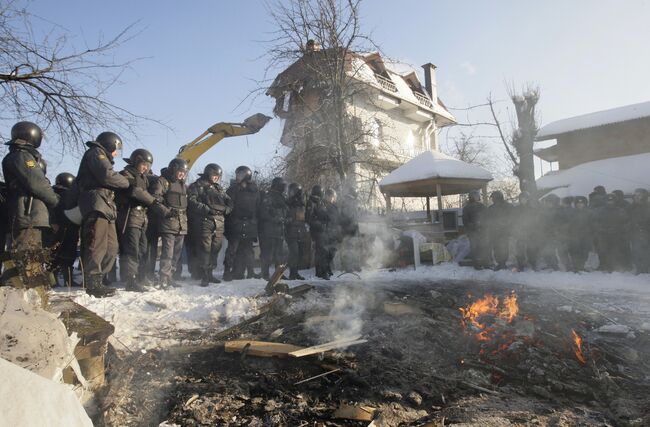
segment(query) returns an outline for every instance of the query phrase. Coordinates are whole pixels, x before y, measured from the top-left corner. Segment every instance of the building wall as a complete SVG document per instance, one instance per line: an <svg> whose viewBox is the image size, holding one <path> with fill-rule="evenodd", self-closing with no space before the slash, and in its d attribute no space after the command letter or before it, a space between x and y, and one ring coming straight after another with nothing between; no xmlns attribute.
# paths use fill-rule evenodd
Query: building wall
<svg viewBox="0 0 650 427"><path fill-rule="evenodd" d="M559 169L567 169L580 164L592 161L624 156L640 154L650 152L650 117L631 121L582 130L563 135L558 138L559 152Z"/></svg>

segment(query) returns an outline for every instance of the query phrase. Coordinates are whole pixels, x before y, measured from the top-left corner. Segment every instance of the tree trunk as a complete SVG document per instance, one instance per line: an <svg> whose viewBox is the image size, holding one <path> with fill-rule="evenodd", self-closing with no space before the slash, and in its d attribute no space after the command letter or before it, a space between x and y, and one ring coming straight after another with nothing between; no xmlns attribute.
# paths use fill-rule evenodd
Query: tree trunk
<svg viewBox="0 0 650 427"><path fill-rule="evenodd" d="M533 151L534 141L537 131L537 127L535 117L535 108L539 98L539 93L537 89L527 91L522 95L516 95L511 97L514 104L518 121L518 127L515 131L513 137L513 144L516 148L519 159L519 164L516 174L519 179L521 191L526 191L533 195L537 194L534 165L534 155Z"/></svg>

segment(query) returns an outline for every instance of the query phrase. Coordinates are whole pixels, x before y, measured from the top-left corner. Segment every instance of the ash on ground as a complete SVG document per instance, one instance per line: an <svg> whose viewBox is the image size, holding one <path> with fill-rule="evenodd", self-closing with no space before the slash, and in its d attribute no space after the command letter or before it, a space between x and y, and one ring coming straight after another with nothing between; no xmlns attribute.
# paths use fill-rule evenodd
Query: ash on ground
<svg viewBox="0 0 650 427"><path fill-rule="evenodd" d="M302 297L280 298L270 311L225 333L207 333L201 338L209 344L177 347L161 351L113 355L109 369L109 387L104 393L101 419L95 420L102 425L158 425L309 426L369 425L369 422L334 417L340 405L373 408L371 426L423 425L434 426L460 425L503 426L518 425L650 426L650 335L632 325L648 322L621 312L614 318L597 308L599 301L582 300L545 290L501 285L453 282L374 285L370 287L359 281L311 291ZM225 353L223 342L234 338L285 343L306 347L360 333L368 342L317 355L300 358L263 358L241 353ZM463 324L461 309L487 294L504 299L515 291L519 310L510 323L489 314L480 321L490 329L489 340L476 337L479 332ZM306 381L325 372L331 373Z"/></svg>

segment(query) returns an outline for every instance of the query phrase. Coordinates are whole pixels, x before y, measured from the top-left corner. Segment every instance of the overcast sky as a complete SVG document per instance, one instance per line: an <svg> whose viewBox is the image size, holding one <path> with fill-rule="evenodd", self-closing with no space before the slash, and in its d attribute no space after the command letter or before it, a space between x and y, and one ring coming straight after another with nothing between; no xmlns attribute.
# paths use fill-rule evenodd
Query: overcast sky
<svg viewBox="0 0 650 427"><path fill-rule="evenodd" d="M365 0L362 7L363 26L388 55L415 66L430 62L438 66L439 97L450 107L463 107L484 102L490 92L498 99L506 99L505 85L534 82L541 87L540 124L579 114L650 100L650 47L650 2L639 0L558 0L424 1ZM190 141L215 122L240 120L256 112L271 113L273 103L266 97L259 97L252 106L236 107L263 76L265 63L258 59L263 53L273 27L262 1L251 0L189 1L132 1L33 0L25 3L30 11L76 34L76 43L91 42L101 35L112 36L136 21L140 34L119 50L118 57L126 59L145 57L121 78L123 83L112 91L110 100L136 113L161 120L169 124L173 132L158 126L144 125L137 141L127 139L126 154L141 145L154 152L156 172L170 161L181 145ZM229 173L239 164L263 167L277 149L281 130L281 120L275 119L257 135L224 140L197 163L197 170L209 162L219 162ZM50 177L66 169L76 174L77 162L67 158L58 162L51 158ZM463 112L455 112L460 121L466 120ZM50 24L38 22L44 28Z"/></svg>

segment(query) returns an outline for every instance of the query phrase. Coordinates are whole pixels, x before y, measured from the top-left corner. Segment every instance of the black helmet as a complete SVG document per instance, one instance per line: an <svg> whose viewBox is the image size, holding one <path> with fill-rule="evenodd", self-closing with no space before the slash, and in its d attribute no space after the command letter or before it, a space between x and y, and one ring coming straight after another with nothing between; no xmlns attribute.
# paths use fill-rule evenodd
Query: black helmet
<svg viewBox="0 0 650 427"><path fill-rule="evenodd" d="M328 188L325 192L324 196L326 200L327 199L332 199L332 202L336 200L337 196L337 194L335 190L331 188Z"/></svg>
<svg viewBox="0 0 650 427"><path fill-rule="evenodd" d="M124 159L129 165L136 166L141 163L149 163L149 165L153 164L153 157L152 153L145 149L137 149L133 151L128 159Z"/></svg>
<svg viewBox="0 0 650 427"><path fill-rule="evenodd" d="M492 192L490 198L495 202L502 202L504 201L504 197L502 192L497 190L497 191Z"/></svg>
<svg viewBox="0 0 650 427"><path fill-rule="evenodd" d="M302 190L303 190L301 185L297 183L291 183L288 188L288 196L291 197L298 196L302 195Z"/></svg>
<svg viewBox="0 0 650 427"><path fill-rule="evenodd" d="M545 202L553 206L557 206L559 205L561 200L560 197L553 193L550 193L552 194L548 194L544 199L544 203Z"/></svg>
<svg viewBox="0 0 650 427"><path fill-rule="evenodd" d="M606 191L605 187L601 185L595 186L593 192L596 193L604 195L608 194L606 192Z"/></svg>
<svg viewBox="0 0 650 427"><path fill-rule="evenodd" d="M283 177L274 177L271 184L271 189L278 192L283 193L285 192L287 185Z"/></svg>
<svg viewBox="0 0 650 427"><path fill-rule="evenodd" d="M311 194L312 196L316 196L322 198L323 196L323 191L321 186L317 184L318 185L314 185L311 190Z"/></svg>
<svg viewBox="0 0 650 427"><path fill-rule="evenodd" d="M108 153L112 153L122 147L122 141L120 137L116 133L110 132L102 132L97 136L95 141L105 149Z"/></svg>
<svg viewBox="0 0 650 427"><path fill-rule="evenodd" d="M202 175L206 177L207 178L212 178L213 176L217 176L221 177L223 175L223 171L221 167L217 164L213 163L211 163L205 166L205 167Z"/></svg>
<svg viewBox="0 0 650 427"><path fill-rule="evenodd" d="M241 183L245 181L251 181L252 177L252 171L249 167L245 166L240 166L236 169L235 174L235 178L237 183Z"/></svg>
<svg viewBox="0 0 650 427"><path fill-rule="evenodd" d="M34 148L38 148L41 144L43 134L41 128L37 125L31 122L26 121L22 121L17 123L12 127L11 132L11 140L12 144L15 140L22 140L33 146Z"/></svg>
<svg viewBox="0 0 650 427"><path fill-rule="evenodd" d="M171 176L175 179L177 173L181 171L187 173L189 170L189 166L186 160L179 158L175 158L170 161L167 169Z"/></svg>
<svg viewBox="0 0 650 427"><path fill-rule="evenodd" d="M616 194L614 193L610 193L606 195L606 202L609 203L615 202L618 201L618 198Z"/></svg>
<svg viewBox="0 0 650 427"><path fill-rule="evenodd" d="M64 172L59 174L58 174L55 179L55 185L67 188L69 188L73 185L75 178L75 176L70 173Z"/></svg>
<svg viewBox="0 0 650 427"><path fill-rule="evenodd" d="M582 196L576 196L573 201L575 207L576 206L579 204L583 204L586 206L588 206L588 200L586 197Z"/></svg>

